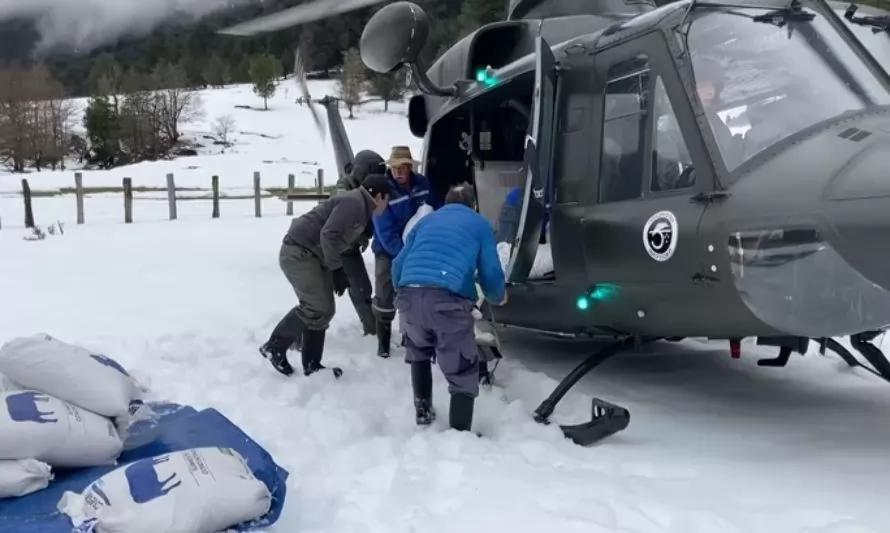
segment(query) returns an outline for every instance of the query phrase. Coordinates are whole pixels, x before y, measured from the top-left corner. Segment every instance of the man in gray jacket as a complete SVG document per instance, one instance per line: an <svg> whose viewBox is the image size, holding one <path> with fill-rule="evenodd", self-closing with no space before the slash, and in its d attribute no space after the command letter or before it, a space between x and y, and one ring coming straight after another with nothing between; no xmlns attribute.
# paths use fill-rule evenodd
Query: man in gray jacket
<svg viewBox="0 0 890 533"><path fill-rule="evenodd" d="M369 244L373 233L373 225L369 224L364 238L360 239L356 246L343 254L343 265L349 281L348 294L363 327L363 334L368 335L377 335L377 319L372 310L372 300L373 290L367 269L362 254ZM354 160L345 170L345 174L338 181L334 194L338 194L360 187L362 182L370 174L384 174L386 170L383 158L375 152L370 150L362 150L356 154Z"/></svg>
<svg viewBox="0 0 890 533"><path fill-rule="evenodd" d="M301 346L302 365L305 376L325 368L321 364L326 332L335 313L334 295L342 295L349 286L348 278L343 268L342 254L353 248L364 235L373 215L385 210L388 200L389 185L384 175L372 174L363 181L361 187L334 196L320 203L310 211L292 220L279 252L279 266L296 293L299 304L279 322L268 341L260 349L261 354L269 359L275 369L285 375L291 375L294 371L287 359L287 348L296 343ZM340 377L343 370L333 367L334 376Z"/></svg>

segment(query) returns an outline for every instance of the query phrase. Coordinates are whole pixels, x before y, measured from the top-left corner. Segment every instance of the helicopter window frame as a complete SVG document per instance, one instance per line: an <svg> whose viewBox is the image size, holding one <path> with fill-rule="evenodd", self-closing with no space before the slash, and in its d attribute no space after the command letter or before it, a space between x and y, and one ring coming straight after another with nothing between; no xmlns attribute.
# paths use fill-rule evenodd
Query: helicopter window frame
<svg viewBox="0 0 890 533"><path fill-rule="evenodd" d="M653 82L651 103L652 107L653 126L650 131L651 139L651 167L646 194L647 196L674 193L696 188L696 166L689 148L690 144L681 126L674 102L668 89L663 75L656 73ZM674 141L670 157L662 157L659 150L662 140ZM669 175L665 176L662 171L669 171Z"/></svg>
<svg viewBox="0 0 890 533"><path fill-rule="evenodd" d="M609 67L603 88L602 113L603 118L600 139L600 154L598 169L597 204L607 204L642 199L644 194L643 178L649 174L649 160L647 153L651 144L650 139L652 110L651 103L653 76L654 71L649 54L642 52L638 53L612 63ZM615 135L609 135L609 126L636 117L636 156L639 160L632 163L640 168L626 173L622 167L626 160L626 146L614 141ZM610 96L632 94L625 91L610 94L610 89L634 77L637 92L634 99L635 110L611 115L610 104ZM607 154L615 149L607 146L610 141L613 146L618 149L617 162ZM613 188L616 184L619 188L616 195ZM625 125L624 132L628 132L632 129ZM623 105L621 102L614 102L613 106ZM632 176L638 177L634 186Z"/></svg>

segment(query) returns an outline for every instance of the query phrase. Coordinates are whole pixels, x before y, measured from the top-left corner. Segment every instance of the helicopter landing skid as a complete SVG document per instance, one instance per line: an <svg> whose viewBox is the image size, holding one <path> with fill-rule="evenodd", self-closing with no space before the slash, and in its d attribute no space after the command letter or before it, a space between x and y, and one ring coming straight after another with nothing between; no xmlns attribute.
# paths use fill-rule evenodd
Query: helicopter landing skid
<svg viewBox="0 0 890 533"><path fill-rule="evenodd" d="M871 331L850 336L850 345L867 360L871 367L862 365L848 349L832 338L820 339L820 352L823 356L827 348L835 352L851 367L859 367L885 380L890 382L890 362L882 351L870 341L883 332L880 331Z"/></svg>
<svg viewBox="0 0 890 533"><path fill-rule="evenodd" d="M560 425L563 434L577 445L590 446L603 439L625 429L629 425L630 415L628 409L595 397L592 401L591 421L575 425ZM551 394L539 406L535 411L534 418L537 423L549 424L549 418L562 398L582 377L613 356L632 348L635 342L635 338L629 337L610 344L595 352L580 364L560 382Z"/></svg>

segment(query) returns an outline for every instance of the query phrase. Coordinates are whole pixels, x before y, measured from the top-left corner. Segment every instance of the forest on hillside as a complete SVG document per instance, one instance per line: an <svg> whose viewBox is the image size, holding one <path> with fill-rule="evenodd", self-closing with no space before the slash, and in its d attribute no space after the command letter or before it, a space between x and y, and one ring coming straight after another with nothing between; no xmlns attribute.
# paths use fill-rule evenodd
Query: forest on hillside
<svg viewBox="0 0 890 533"><path fill-rule="evenodd" d="M401 99L406 90L404 72L380 76L364 67L357 48L363 27L378 6L358 10L294 28L250 38L216 34L223 27L299 4L301 0L266 0L261 3L244 4L195 20L182 16L163 23L147 35L133 36L86 52L60 48L44 50L39 47L41 37L34 21L8 20L0 25L0 164L15 172L63 168L72 158L87 168L108 168L137 162L193 154L195 150L182 139L181 126L204 116L203 104L197 89L249 82L263 103L275 94L282 78L293 72L295 50L299 49L305 70L320 76L332 74L339 80L337 95L352 119L354 109L372 98L388 102ZM505 0L418 0L432 19L433 31L423 57L430 61L451 44L480 25L505 16ZM212 117L214 144L228 145L227 136L235 126L230 116ZM89 97L82 111L69 97ZM76 126L84 127L85 135L74 132ZM82 112L82 122L75 119Z"/></svg>
<svg viewBox="0 0 890 533"><path fill-rule="evenodd" d="M197 88L250 81L250 60L256 55L269 54L277 58L282 76L292 72L295 50L298 46L303 52L306 70L323 72L342 66L346 50L357 46L364 25L379 6L373 6L293 28L251 38L219 35L216 31L233 24L299 4L302 0L267 0L261 4L251 3L210 15L195 22L172 20L162 24L148 35L125 39L81 54L59 48L39 55L35 52L40 37L32 21L20 20L0 23L0 65L43 63L69 96L86 96L94 90L98 77L97 64L101 70L111 63L117 63L140 74L149 74L161 65L173 64L182 68L189 86ZM477 26L504 17L506 0L417 0L432 18L432 34L425 53L429 61L458 39L474 30Z"/></svg>
<svg viewBox="0 0 890 533"><path fill-rule="evenodd" d="M267 0L261 4L247 4L192 21L183 16L175 23L162 24L148 35L134 36L80 54L58 48L37 53L41 37L34 26L24 21L0 22L0 91L0 164L15 172L62 168L72 157L87 168L109 168L141 161L195 154L195 147L182 139L182 126L204 116L199 89L248 82L261 102L257 110L267 110L266 102L293 68L295 51L299 50L305 70L323 76L327 73L338 80L337 96L351 119L356 108L373 99L389 102L401 100L407 91L403 70L392 74L376 74L364 66L357 47L364 24L378 7L367 8L297 27L251 38L218 35L217 30L248 19L296 5L296 0ZM506 0L417 0L432 18L432 31L421 60L428 64L452 44L481 25L505 17ZM228 136L235 126L229 116L213 117L213 144L228 146ZM88 96L84 109L70 100L72 96ZM864 0L878 5L885 0ZM86 134L74 132L82 127ZM660 4L673 0L655 0Z"/></svg>

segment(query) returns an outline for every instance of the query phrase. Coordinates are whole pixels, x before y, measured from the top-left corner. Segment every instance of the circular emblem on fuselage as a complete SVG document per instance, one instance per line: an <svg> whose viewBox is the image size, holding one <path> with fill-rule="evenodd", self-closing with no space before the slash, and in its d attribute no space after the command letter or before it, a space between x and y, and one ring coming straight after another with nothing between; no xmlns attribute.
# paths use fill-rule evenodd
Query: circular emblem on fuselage
<svg viewBox="0 0 890 533"><path fill-rule="evenodd" d="M648 254L655 260L661 262L669 260L673 255L677 247L678 231L677 219L673 213L669 211L661 211L654 214L649 218L644 226L642 234L643 242L645 248Z"/></svg>

